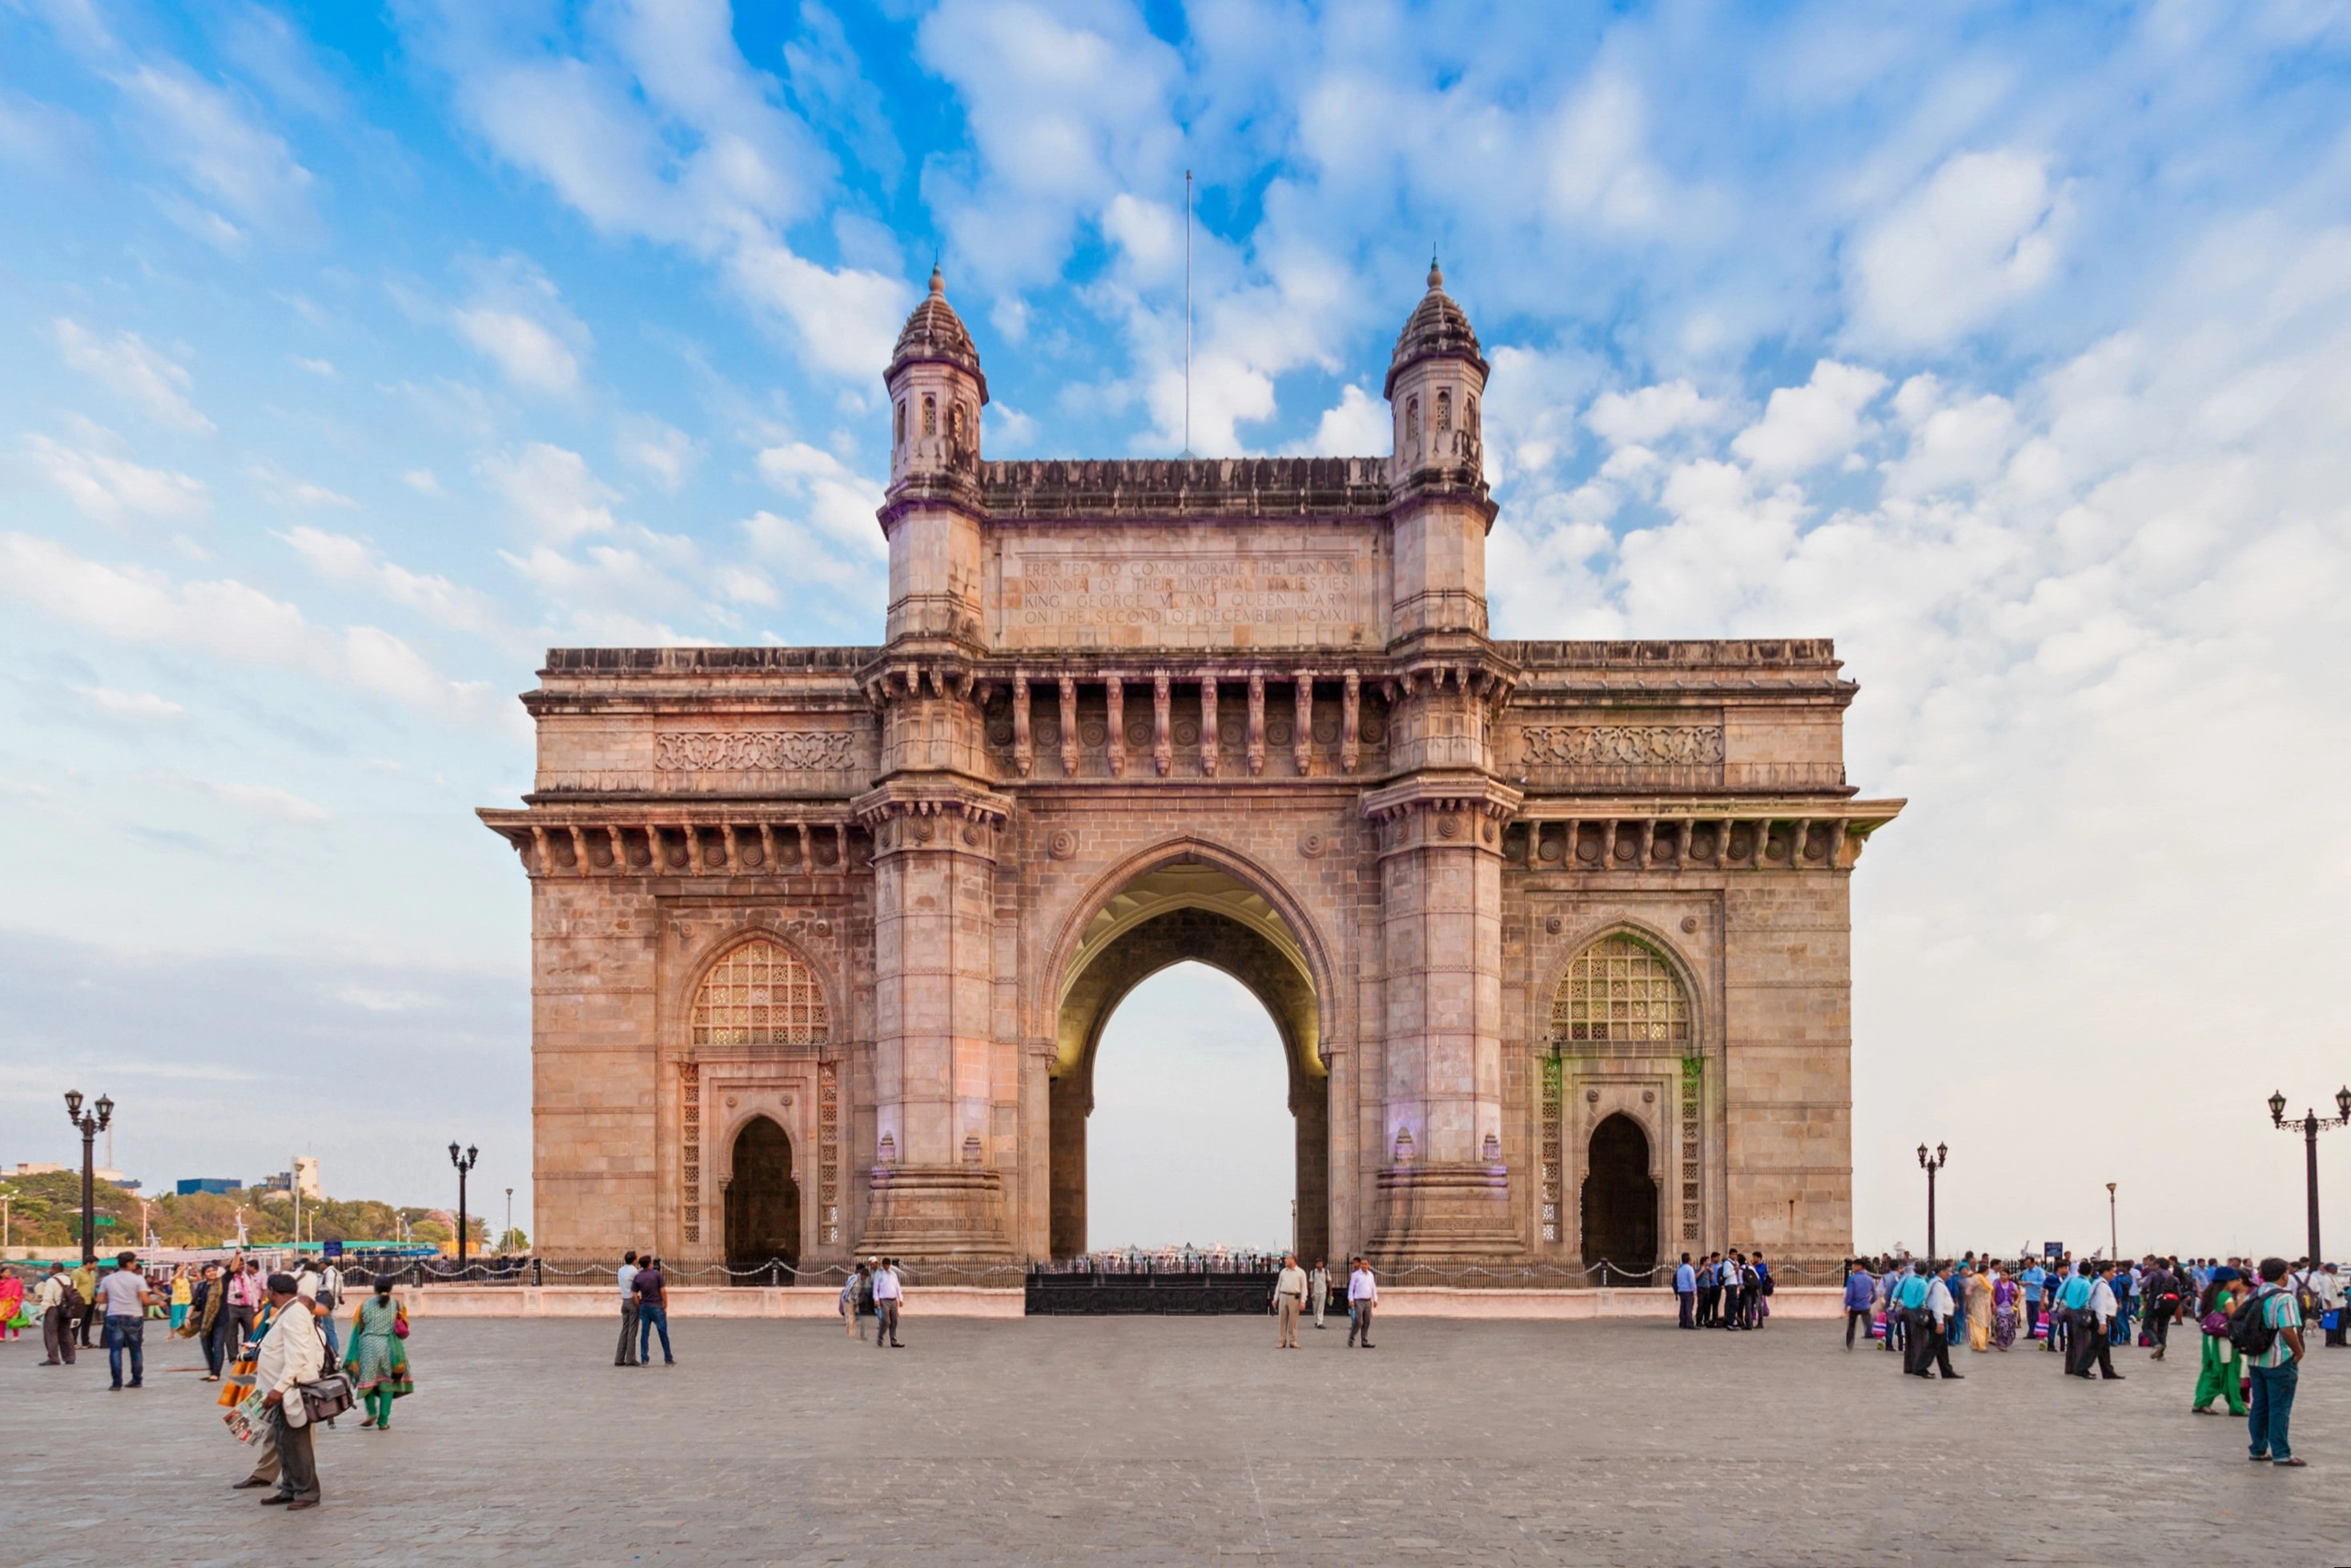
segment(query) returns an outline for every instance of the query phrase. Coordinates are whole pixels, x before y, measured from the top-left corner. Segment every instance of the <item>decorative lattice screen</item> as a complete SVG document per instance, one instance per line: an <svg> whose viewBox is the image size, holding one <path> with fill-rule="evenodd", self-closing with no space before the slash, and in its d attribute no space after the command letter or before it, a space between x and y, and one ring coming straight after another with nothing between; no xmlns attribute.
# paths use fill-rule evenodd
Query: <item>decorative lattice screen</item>
<svg viewBox="0 0 2351 1568"><path fill-rule="evenodd" d="M829 1021L826 1005L812 969L780 944L757 937L730 949L708 973L695 996L691 1015L692 1042L696 1046L821 1043L828 1039Z"/></svg>
<svg viewBox="0 0 2351 1568"><path fill-rule="evenodd" d="M1555 1038L1570 1042L1687 1041L1691 1038L1687 998L1677 972L1664 956L1636 938L1620 934L1599 939L1573 957L1553 1007L1552 1028Z"/></svg>

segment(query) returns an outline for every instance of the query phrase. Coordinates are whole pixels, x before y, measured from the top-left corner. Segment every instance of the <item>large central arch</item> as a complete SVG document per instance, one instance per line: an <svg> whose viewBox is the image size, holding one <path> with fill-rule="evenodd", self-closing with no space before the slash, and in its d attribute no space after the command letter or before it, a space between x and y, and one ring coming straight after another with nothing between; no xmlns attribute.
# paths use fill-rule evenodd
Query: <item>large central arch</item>
<svg viewBox="0 0 2351 1568"><path fill-rule="evenodd" d="M1328 1251L1328 1071L1321 1053L1322 1021L1312 952L1290 919L1251 876L1223 857L1180 850L1123 876L1078 930L1056 997L1056 1053L1050 1078L1050 1246L1054 1257L1074 1256L1087 1247L1087 1122L1093 1109L1093 1067L1104 1028L1121 1002L1149 977L1184 961L1199 962L1233 977L1262 1004L1280 1035L1288 1068L1289 1106L1296 1124L1296 1245L1306 1257L1323 1257Z"/></svg>

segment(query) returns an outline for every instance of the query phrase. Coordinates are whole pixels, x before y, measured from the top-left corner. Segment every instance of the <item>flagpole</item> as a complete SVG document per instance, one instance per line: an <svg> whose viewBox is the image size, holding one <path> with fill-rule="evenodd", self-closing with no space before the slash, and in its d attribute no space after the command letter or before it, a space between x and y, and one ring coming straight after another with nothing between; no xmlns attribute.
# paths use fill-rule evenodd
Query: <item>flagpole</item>
<svg viewBox="0 0 2351 1568"><path fill-rule="evenodd" d="M1193 173L1187 169L1186 175L1186 221L1185 359L1184 422L1183 455L1187 459L1193 456L1189 440L1191 413L1193 346L1193 260L1192 250L1193 230Z"/></svg>

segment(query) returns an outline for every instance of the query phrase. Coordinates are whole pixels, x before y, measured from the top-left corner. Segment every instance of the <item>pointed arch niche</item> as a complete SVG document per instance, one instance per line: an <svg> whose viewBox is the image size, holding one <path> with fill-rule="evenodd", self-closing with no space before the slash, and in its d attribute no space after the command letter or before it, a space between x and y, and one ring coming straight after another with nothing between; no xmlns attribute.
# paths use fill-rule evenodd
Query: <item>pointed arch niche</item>
<svg viewBox="0 0 2351 1568"><path fill-rule="evenodd" d="M839 1063L833 1057L833 1009L821 975L802 955L777 936L757 931L725 946L709 961L691 992L686 1009L686 1050L680 1064L679 1235L688 1254L716 1257L755 1244L762 1257L788 1262L841 1243L841 1103ZM753 1180L768 1197L728 1191L747 1149ZM778 1225L790 1228L790 1239L774 1234ZM800 1200L809 1190L817 1197L813 1206Z"/></svg>
<svg viewBox="0 0 2351 1568"><path fill-rule="evenodd" d="M1570 956L1553 996L1546 1047L1539 1064L1537 1239L1570 1258L1620 1252L1636 1236L1658 1257L1670 1255L1674 1239L1695 1246L1702 1238L1704 1064L1698 1011L1684 967L1662 942L1643 932L1619 928L1596 936ZM1641 1217L1622 1212L1627 1203L1646 1207ZM1636 1148L1645 1171L1633 1171Z"/></svg>

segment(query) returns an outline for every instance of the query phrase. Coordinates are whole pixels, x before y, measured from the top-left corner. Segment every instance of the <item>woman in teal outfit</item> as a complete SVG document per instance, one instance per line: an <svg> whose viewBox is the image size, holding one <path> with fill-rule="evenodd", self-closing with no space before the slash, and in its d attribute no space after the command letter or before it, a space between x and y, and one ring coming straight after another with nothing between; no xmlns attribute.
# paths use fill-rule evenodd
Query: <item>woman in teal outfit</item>
<svg viewBox="0 0 2351 1568"><path fill-rule="evenodd" d="M374 1295L363 1300L355 1312L350 1348L343 1363L369 1412L361 1428L388 1429L393 1400L413 1391L405 1347L407 1322L404 1312L392 1298L392 1281L385 1275L378 1278Z"/></svg>

